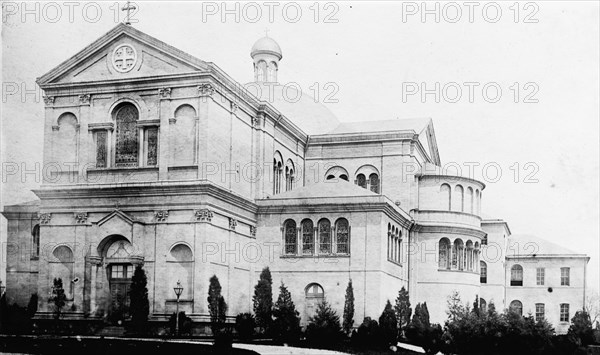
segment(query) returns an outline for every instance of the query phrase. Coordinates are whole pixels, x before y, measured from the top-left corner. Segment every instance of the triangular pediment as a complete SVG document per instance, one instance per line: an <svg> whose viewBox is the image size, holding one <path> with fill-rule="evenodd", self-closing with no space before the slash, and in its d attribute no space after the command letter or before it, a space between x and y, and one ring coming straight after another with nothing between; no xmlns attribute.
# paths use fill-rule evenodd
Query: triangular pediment
<svg viewBox="0 0 600 355"><path fill-rule="evenodd" d="M136 221L131 217L122 211L117 209L115 209L115 210L106 216L101 219L96 223L100 226L101 226L110 221L115 222L124 222L130 226Z"/></svg>
<svg viewBox="0 0 600 355"><path fill-rule="evenodd" d="M128 25L120 24L78 53L38 79L38 83L43 89L45 85L55 84L78 83L147 77L182 74L206 71L208 67L205 62L173 47Z"/></svg>

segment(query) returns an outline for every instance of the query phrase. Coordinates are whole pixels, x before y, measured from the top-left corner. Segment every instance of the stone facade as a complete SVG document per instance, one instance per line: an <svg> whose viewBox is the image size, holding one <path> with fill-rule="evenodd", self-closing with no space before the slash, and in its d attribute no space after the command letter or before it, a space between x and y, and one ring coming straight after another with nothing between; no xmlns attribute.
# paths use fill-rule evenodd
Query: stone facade
<svg viewBox="0 0 600 355"><path fill-rule="evenodd" d="M572 285L559 287L552 299L526 284L520 289L506 283L515 259L505 254L510 232L505 222L480 218L483 183L469 178L445 175L441 166L431 119L342 124L322 106L306 99L292 106L248 92L215 65L190 56L127 25L119 25L79 53L37 80L45 95L44 163L57 166L35 192L40 200L3 209L8 222L7 295L11 301L26 305L32 292L40 294L37 318L51 316L47 299L54 277L62 278L69 298L67 317L117 319L127 317L127 292L134 265L142 265L147 274L152 319L164 320L174 312L176 301L172 288L179 280L184 287L179 307L199 323L209 320L206 299L209 277L218 275L232 320L238 313L252 311L252 293L262 267L271 268L275 292L282 281L288 286L305 325L319 300L327 299L341 314L347 282L353 280L355 300L355 326L366 316L378 318L387 300L394 300L402 286L409 290L412 304L427 301L433 321L444 322L446 297L457 290L466 302L478 295L504 309L515 298L521 299L526 313L538 299L547 299L548 318L554 322L554 305L570 301L572 313L583 305L586 257L565 252L544 255L548 272L568 263L571 268ZM274 40L262 38L253 48L257 88L276 80L282 54ZM481 284L481 262L486 263L488 282ZM492 244L501 251L490 260ZM335 128L312 133L318 126Z"/></svg>

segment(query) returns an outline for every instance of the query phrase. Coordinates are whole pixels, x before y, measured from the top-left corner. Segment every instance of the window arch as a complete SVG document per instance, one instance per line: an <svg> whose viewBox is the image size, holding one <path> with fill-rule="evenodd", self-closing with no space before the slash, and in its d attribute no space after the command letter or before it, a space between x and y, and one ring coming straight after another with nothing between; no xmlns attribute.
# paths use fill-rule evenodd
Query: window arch
<svg viewBox="0 0 600 355"><path fill-rule="evenodd" d="M289 191L293 189L293 187L295 180L295 170L293 161L290 159L288 159L285 170L286 176L286 191Z"/></svg>
<svg viewBox="0 0 600 355"><path fill-rule="evenodd" d="M522 303L518 300L514 300L510 303L509 310L509 311L513 312L521 316L522 316L523 312L523 307Z"/></svg>
<svg viewBox="0 0 600 355"><path fill-rule="evenodd" d="M277 69L278 71L277 64L274 62L272 60L269 64L268 68L267 79L270 82L277 82Z"/></svg>
<svg viewBox="0 0 600 355"><path fill-rule="evenodd" d="M57 136L54 140L53 150L54 152L54 161L68 163L77 163L78 137L78 127L79 127L77 118L72 112L67 112L60 115L57 120L58 128Z"/></svg>
<svg viewBox="0 0 600 355"><path fill-rule="evenodd" d="M171 150L170 164L176 166L188 166L197 162L197 127L196 118L197 114L195 108L188 104L183 104L176 109L174 115L175 119L169 128L170 140L170 152ZM148 164L154 163L155 159L149 159Z"/></svg>
<svg viewBox="0 0 600 355"><path fill-rule="evenodd" d="M454 209L457 211L464 212L464 190L462 186L460 185L456 185L455 188L454 198L456 199L455 203L453 203Z"/></svg>
<svg viewBox="0 0 600 355"><path fill-rule="evenodd" d="M375 193L379 193L379 178L378 174L374 173L373 173L369 175L369 178L370 190Z"/></svg>
<svg viewBox="0 0 600 355"><path fill-rule="evenodd" d="M439 242L439 256L438 263L439 269L450 269L450 261L451 247L450 240L447 238L442 238Z"/></svg>
<svg viewBox="0 0 600 355"><path fill-rule="evenodd" d="M466 254L465 252L466 260L466 270L471 271L473 271L474 267L474 253L473 242L469 239L466 243Z"/></svg>
<svg viewBox="0 0 600 355"><path fill-rule="evenodd" d="M182 243L178 243L171 248L169 254L170 258L167 265L168 269L168 275L171 275L172 279L180 282L183 287L183 293L181 296L182 299L192 299L193 291L194 259L192 249L186 244Z"/></svg>
<svg viewBox="0 0 600 355"><path fill-rule="evenodd" d="M487 283L487 265L484 261L480 261L480 283L485 284Z"/></svg>
<svg viewBox="0 0 600 355"><path fill-rule="evenodd" d="M319 284L315 283L310 283L305 289L305 318L308 319L314 315L316 311L318 304L324 301L325 297L324 291L323 287Z"/></svg>
<svg viewBox="0 0 600 355"><path fill-rule="evenodd" d="M319 252L325 254L330 254L332 250L331 245L331 224L329 220L324 218L318 222L319 244Z"/></svg>
<svg viewBox="0 0 600 355"><path fill-rule="evenodd" d="M114 116L116 124L115 163L118 166L138 166L138 131L137 122L139 118L139 113L137 108L133 104L126 102L117 106L114 111Z"/></svg>
<svg viewBox="0 0 600 355"><path fill-rule="evenodd" d="M523 286L523 269L521 265L516 264L511 267L511 280L510 285L513 286Z"/></svg>
<svg viewBox="0 0 600 355"><path fill-rule="evenodd" d="M311 219L306 219L301 222L302 248L302 255L312 255L314 252L314 232L313 223Z"/></svg>
<svg viewBox="0 0 600 355"><path fill-rule="evenodd" d="M468 187L467 190L466 198L467 200L467 211L472 214L474 213L473 206L474 201L473 200L473 191L472 187Z"/></svg>
<svg viewBox="0 0 600 355"><path fill-rule="evenodd" d="M440 199L442 202L442 206L450 211L452 206L451 197L451 189L450 185L446 184L442 184L440 188Z"/></svg>
<svg viewBox="0 0 600 355"><path fill-rule="evenodd" d="M274 155L273 162L273 195L277 194L281 192L281 186L283 170L283 159L281 153L277 150Z"/></svg>
<svg viewBox="0 0 600 355"><path fill-rule="evenodd" d="M266 77L265 79L266 73L266 68L267 66L265 61L261 60L255 65L257 66L256 71L257 74L256 79L257 82L262 82L266 81Z"/></svg>
<svg viewBox="0 0 600 355"><path fill-rule="evenodd" d="M287 220L284 225L284 242L285 254L290 255L297 254L297 230L295 221L291 220Z"/></svg>
<svg viewBox="0 0 600 355"><path fill-rule="evenodd" d="M348 176L349 176L347 170L340 166L335 166L333 167L328 169L325 175L327 181L328 180L332 180L339 179L347 181L349 181Z"/></svg>
<svg viewBox="0 0 600 355"><path fill-rule="evenodd" d="M341 218L336 221L335 227L336 235L336 252L339 254L350 254L350 227L348 222L345 218Z"/></svg>
<svg viewBox="0 0 600 355"><path fill-rule="evenodd" d="M474 208L474 213L478 215L480 214L480 193L479 189L476 189L475 192L475 196L474 201L475 199Z"/></svg>
<svg viewBox="0 0 600 355"><path fill-rule="evenodd" d="M367 187L367 182L366 178L364 174L358 174L357 177L356 183L358 186L366 189Z"/></svg>
<svg viewBox="0 0 600 355"><path fill-rule="evenodd" d="M460 239L456 239L453 244L452 253L452 269L464 270L464 244L462 240Z"/></svg>
<svg viewBox="0 0 600 355"><path fill-rule="evenodd" d="M33 227L32 232L32 244L31 255L34 257L39 257L40 245L40 226L41 225L37 224Z"/></svg>

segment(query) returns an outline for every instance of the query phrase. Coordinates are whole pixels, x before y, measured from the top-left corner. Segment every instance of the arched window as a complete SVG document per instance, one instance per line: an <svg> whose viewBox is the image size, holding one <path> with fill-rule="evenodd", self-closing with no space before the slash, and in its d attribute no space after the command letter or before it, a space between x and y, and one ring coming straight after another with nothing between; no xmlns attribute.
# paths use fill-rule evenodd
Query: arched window
<svg viewBox="0 0 600 355"><path fill-rule="evenodd" d="M169 253L170 257L168 260L168 275L170 275L169 280L180 281L184 289L181 298L184 299L192 299L193 291L194 257L191 249L187 244L180 243L172 247Z"/></svg>
<svg viewBox="0 0 600 355"><path fill-rule="evenodd" d="M454 242L452 250L452 269L464 270L464 244L462 240L457 238Z"/></svg>
<svg viewBox="0 0 600 355"><path fill-rule="evenodd" d="M487 265L484 261L480 261L480 283L485 284L487 283Z"/></svg>
<svg viewBox="0 0 600 355"><path fill-rule="evenodd" d="M451 187L447 184L442 184L440 188L440 199L442 203L443 208L447 208L450 212L452 206L451 199Z"/></svg>
<svg viewBox="0 0 600 355"><path fill-rule="evenodd" d="M32 248L31 253L32 257L39 257L40 245L40 226L41 225L37 224L33 227L32 232Z"/></svg>
<svg viewBox="0 0 600 355"><path fill-rule="evenodd" d="M267 80L265 80L266 68L266 62L264 61L260 61L256 64L257 66L257 74L256 81L259 82L263 82Z"/></svg>
<svg viewBox="0 0 600 355"><path fill-rule="evenodd" d="M480 209L479 211L480 205L480 193L478 189L476 189L475 192L475 196L474 201L475 199L474 208L474 214L480 215Z"/></svg>
<svg viewBox="0 0 600 355"><path fill-rule="evenodd" d="M295 178L295 171L293 162L289 159L288 160L286 164L286 191L289 191L293 189L293 186Z"/></svg>
<svg viewBox="0 0 600 355"><path fill-rule="evenodd" d="M302 255L312 255L314 252L314 232L313 223L310 219L306 219L301 222L302 232Z"/></svg>
<svg viewBox="0 0 600 355"><path fill-rule="evenodd" d="M361 187L363 188L367 188L367 183L366 178L364 174L358 174L356 184Z"/></svg>
<svg viewBox="0 0 600 355"><path fill-rule="evenodd" d="M50 266L51 270L51 279L57 278L61 279L63 283L63 287L67 293L67 298L72 298L73 290L73 285L71 281L73 278L73 274L74 258L72 250L68 246L63 245L56 247L53 251L53 255L54 259Z"/></svg>
<svg viewBox="0 0 600 355"><path fill-rule="evenodd" d="M305 319L309 319L311 317L315 315L316 310L319 303L323 302L325 297L323 288L319 284L315 283L311 283L306 287L305 292L305 303L306 307L305 314Z"/></svg>
<svg viewBox="0 0 600 355"><path fill-rule="evenodd" d="M268 72L268 81L271 82L277 82L277 65L275 62L271 62L269 63Z"/></svg>
<svg viewBox="0 0 600 355"><path fill-rule="evenodd" d="M115 108L116 133L115 156L115 164L118 166L138 166L138 130L137 123L139 116L137 108L132 103L124 103Z"/></svg>
<svg viewBox="0 0 600 355"><path fill-rule="evenodd" d="M375 193L379 193L379 177L376 173L372 173L369 177L370 186L370 190Z"/></svg>
<svg viewBox="0 0 600 355"><path fill-rule="evenodd" d="M338 254L349 254L350 252L349 246L350 240L350 228L348 222L345 218L341 218L336 221L336 250Z"/></svg>
<svg viewBox="0 0 600 355"><path fill-rule="evenodd" d="M78 137L78 120L74 114L68 112L63 114L57 119L58 127L57 137L54 138L53 150L54 154L53 158L55 162L66 163L72 164L77 163Z"/></svg>
<svg viewBox="0 0 600 355"><path fill-rule="evenodd" d="M348 181L348 172L343 167L339 166L335 166L333 167L328 169L325 175L326 176L326 180L332 180L339 179L343 180Z"/></svg>
<svg viewBox="0 0 600 355"><path fill-rule="evenodd" d="M454 210L457 211L464 212L464 190L462 186L460 185L456 185L455 188L455 193L454 195L455 201L453 204Z"/></svg>
<svg viewBox="0 0 600 355"><path fill-rule="evenodd" d="M473 191L472 187L468 187L467 190L467 209L466 209L469 213L473 214L474 213L473 208L473 202L474 204L473 197Z"/></svg>
<svg viewBox="0 0 600 355"><path fill-rule="evenodd" d="M450 269L450 254L451 248L450 241L446 238L442 238L439 242L439 256L438 265L439 269Z"/></svg>
<svg viewBox="0 0 600 355"><path fill-rule="evenodd" d="M331 254L331 222L327 219L321 219L318 224L319 242L319 252L323 254Z"/></svg>
<svg viewBox="0 0 600 355"><path fill-rule="evenodd" d="M486 313L487 311L487 303L485 299L481 298L480 297L480 302L479 306L481 313Z"/></svg>
<svg viewBox="0 0 600 355"><path fill-rule="evenodd" d="M197 162L197 143L196 111L190 104L183 104L176 109L174 115L174 123L169 125L170 143L170 152L171 150L170 164L174 166L187 166L192 165ZM157 160L148 158L148 166ZM154 155L149 152L148 156Z"/></svg>
<svg viewBox="0 0 600 355"><path fill-rule="evenodd" d="M466 269L469 271L473 271L474 267L474 253L473 242L469 239L466 244Z"/></svg>
<svg viewBox="0 0 600 355"><path fill-rule="evenodd" d="M510 303L509 310L511 312L513 312L521 316L522 316L523 312L523 307L522 303L518 300L514 300Z"/></svg>
<svg viewBox="0 0 600 355"><path fill-rule="evenodd" d="M273 195L277 194L281 192L281 187L283 171L283 160L281 154L277 150L274 155L273 166Z"/></svg>
<svg viewBox="0 0 600 355"><path fill-rule="evenodd" d="M517 264L511 267L511 280L510 285L513 286L523 286L523 267Z"/></svg>
<svg viewBox="0 0 600 355"><path fill-rule="evenodd" d="M297 232L296 225L295 221L291 220L287 220L284 225L284 234L285 254L289 255L293 255L297 254Z"/></svg>

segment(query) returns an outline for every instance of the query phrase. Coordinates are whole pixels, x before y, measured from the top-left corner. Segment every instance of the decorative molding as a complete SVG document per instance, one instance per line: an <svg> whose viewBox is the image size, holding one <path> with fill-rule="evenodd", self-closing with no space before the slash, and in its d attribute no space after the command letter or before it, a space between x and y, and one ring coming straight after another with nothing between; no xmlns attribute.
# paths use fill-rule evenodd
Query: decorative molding
<svg viewBox="0 0 600 355"><path fill-rule="evenodd" d="M88 131L104 130L108 130L113 131L114 129L114 124L111 122L104 122L100 123L89 123L88 126Z"/></svg>
<svg viewBox="0 0 600 355"><path fill-rule="evenodd" d="M38 213L37 218L39 220L40 224L49 224L52 216L51 213Z"/></svg>
<svg viewBox="0 0 600 355"><path fill-rule="evenodd" d="M256 237L257 229L257 227L252 225L250 225L250 235L254 237Z"/></svg>
<svg viewBox="0 0 600 355"><path fill-rule="evenodd" d="M88 216L87 212L75 212L74 214L75 222L78 224L86 224L87 222Z"/></svg>
<svg viewBox="0 0 600 355"><path fill-rule="evenodd" d="M260 128L261 124L261 117L259 116L256 116L252 117L252 126L258 128Z"/></svg>
<svg viewBox="0 0 600 355"><path fill-rule="evenodd" d="M215 90L212 84L208 83L204 83L198 86L198 91L200 96L211 96L213 95Z"/></svg>
<svg viewBox="0 0 600 355"><path fill-rule="evenodd" d="M53 125L52 127L52 131L59 131L60 128L59 125Z"/></svg>
<svg viewBox="0 0 600 355"><path fill-rule="evenodd" d="M238 105L236 103L232 102L231 103L231 112L233 113L237 112L238 108Z"/></svg>
<svg viewBox="0 0 600 355"><path fill-rule="evenodd" d="M54 96L43 96L43 99L46 106L50 106L54 104L55 98Z"/></svg>
<svg viewBox="0 0 600 355"><path fill-rule="evenodd" d="M151 119L147 120L138 120L136 124L137 124L137 127L156 126L160 126L160 119Z"/></svg>
<svg viewBox="0 0 600 355"><path fill-rule="evenodd" d="M171 93L172 89L170 88L159 88L158 90L158 94L160 97L161 98L170 99L171 97Z"/></svg>
<svg viewBox="0 0 600 355"><path fill-rule="evenodd" d="M177 120L177 119L173 117L174 118L169 118L169 124L176 124Z"/></svg>
<svg viewBox="0 0 600 355"><path fill-rule="evenodd" d="M208 209L198 209L200 210L195 210L194 215L197 221L206 222L211 222L213 217L213 212Z"/></svg>
<svg viewBox="0 0 600 355"><path fill-rule="evenodd" d="M165 222L168 218L169 214L169 211L167 210L161 210L159 211L155 211L155 216L157 221L161 222Z"/></svg>
<svg viewBox="0 0 600 355"><path fill-rule="evenodd" d="M90 104L91 100L91 95L89 94L83 94L79 95L79 100L80 104Z"/></svg>
<svg viewBox="0 0 600 355"><path fill-rule="evenodd" d="M235 229L237 225L237 221L233 218L229 217L229 229L231 230L235 230Z"/></svg>

